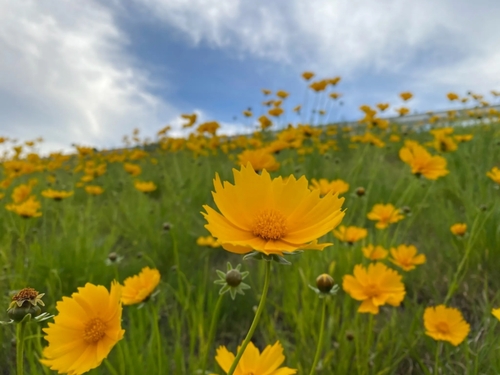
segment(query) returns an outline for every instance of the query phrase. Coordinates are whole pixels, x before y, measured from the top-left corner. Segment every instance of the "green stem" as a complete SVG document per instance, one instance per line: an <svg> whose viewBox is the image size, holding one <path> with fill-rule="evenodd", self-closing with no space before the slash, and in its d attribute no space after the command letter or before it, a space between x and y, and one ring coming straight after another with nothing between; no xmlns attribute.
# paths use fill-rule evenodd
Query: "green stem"
<svg viewBox="0 0 500 375"><path fill-rule="evenodd" d="M25 334L26 322L19 322L16 327L16 351L17 371L17 375L24 375L24 338Z"/></svg>
<svg viewBox="0 0 500 375"><path fill-rule="evenodd" d="M311 368L310 375L314 374L318 363L321 351L322 343L323 343L324 329L325 324L326 308L327 299L325 296L323 299L322 312L321 319L318 342L314 359L313 364Z"/></svg>
<svg viewBox="0 0 500 375"><path fill-rule="evenodd" d="M240 360L256 329L259 320L262 313L264 309L265 304L268 290L269 286L269 278L271 265L271 261L266 261L266 265L265 280L263 290L257 311L254 317L253 321L249 330L241 346L231 367L227 373L227 375L233 375L234 372Z"/></svg>
<svg viewBox="0 0 500 375"><path fill-rule="evenodd" d="M159 322L158 315L155 304L151 304L152 316L153 321L152 322L152 329L154 330L155 338L156 338L157 352L158 374L162 374L162 350L161 337L159 329Z"/></svg>
<svg viewBox="0 0 500 375"><path fill-rule="evenodd" d="M435 375L438 374L439 364L439 353L442 346L442 342L439 342L436 346L436 348L434 368L433 374Z"/></svg>
<svg viewBox="0 0 500 375"><path fill-rule="evenodd" d="M367 356L366 358L367 370L367 374L369 371L369 366L370 350L372 345L373 333L374 315L372 314L370 314L369 319L368 329L367 348L366 352Z"/></svg>
<svg viewBox="0 0 500 375"><path fill-rule="evenodd" d="M209 334L207 342L205 346L205 350L203 355L202 366L202 375L204 375L206 370L207 358L208 358L209 350L213 342L215 334L215 330L217 325L218 317L222 303L223 298L223 294L221 294L218 299L214 310L209 330Z"/></svg>

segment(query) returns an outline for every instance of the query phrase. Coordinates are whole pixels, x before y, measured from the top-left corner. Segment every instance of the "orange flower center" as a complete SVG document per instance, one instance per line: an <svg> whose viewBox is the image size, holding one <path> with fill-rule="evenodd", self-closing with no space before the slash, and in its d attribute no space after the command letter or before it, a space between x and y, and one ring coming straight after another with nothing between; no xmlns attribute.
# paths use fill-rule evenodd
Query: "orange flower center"
<svg viewBox="0 0 500 375"><path fill-rule="evenodd" d="M286 221L286 217L280 212L273 209L268 209L260 212L255 221L252 229L252 233L257 236L265 240L277 240L281 239L285 235L287 230Z"/></svg>
<svg viewBox="0 0 500 375"><path fill-rule="evenodd" d="M106 326L102 320L98 318L94 318L88 322L85 326L84 331L84 335L83 337L84 341L90 344L93 344L101 340L105 336L105 332Z"/></svg>
<svg viewBox="0 0 500 375"><path fill-rule="evenodd" d="M379 288L377 285L373 284L370 284L366 286L364 291L366 295L370 298L375 297L379 295Z"/></svg>
<svg viewBox="0 0 500 375"><path fill-rule="evenodd" d="M442 334L447 334L451 331L450 330L448 323L444 322L438 322L436 325L436 330Z"/></svg>

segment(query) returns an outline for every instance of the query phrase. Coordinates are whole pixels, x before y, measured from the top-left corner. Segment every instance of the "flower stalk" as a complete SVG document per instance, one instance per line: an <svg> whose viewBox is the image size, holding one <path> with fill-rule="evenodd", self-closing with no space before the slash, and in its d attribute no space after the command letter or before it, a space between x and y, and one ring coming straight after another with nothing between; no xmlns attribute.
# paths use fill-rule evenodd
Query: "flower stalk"
<svg viewBox="0 0 500 375"><path fill-rule="evenodd" d="M322 305L322 311L319 335L316 351L314 359L309 375L313 375L315 373L317 365L318 364L323 342L326 311L327 298L323 298Z"/></svg>
<svg viewBox="0 0 500 375"><path fill-rule="evenodd" d="M261 315L264 309L265 304L269 287L269 278L271 265L271 261L266 261L265 281L259 305L250 328L227 374L228 375L233 375L236 368L241 358L255 331Z"/></svg>

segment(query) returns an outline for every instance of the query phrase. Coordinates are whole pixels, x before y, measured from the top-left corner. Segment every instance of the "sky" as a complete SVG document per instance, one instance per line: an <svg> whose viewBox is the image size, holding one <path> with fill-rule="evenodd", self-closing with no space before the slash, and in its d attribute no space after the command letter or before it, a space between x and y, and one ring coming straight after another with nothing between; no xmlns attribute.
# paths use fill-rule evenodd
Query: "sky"
<svg viewBox="0 0 500 375"><path fill-rule="evenodd" d="M500 7L498 0L304 0L78 0L0 0L0 136L24 140L44 137L42 151L69 151L74 144L105 148L120 147L122 136L139 127L142 136L151 136L167 124L172 125L174 135L182 134L180 114L197 112L200 122L215 120L222 124L222 132L231 133L252 129L251 121L243 118L242 111L250 107L259 115L262 110L262 88L291 92L284 105L287 110L305 101L306 85L300 74L304 71L314 71L318 79L341 76L342 80L333 90L342 93L342 107L338 102L331 107L329 120L354 120L361 117L359 105L389 102L395 107L403 105L397 94L409 90L416 96L407 104L414 112L450 108L446 95L449 91L464 95L468 90L488 96L489 90L500 90L500 34L498 30ZM301 118L288 113L285 121L298 122Z"/></svg>

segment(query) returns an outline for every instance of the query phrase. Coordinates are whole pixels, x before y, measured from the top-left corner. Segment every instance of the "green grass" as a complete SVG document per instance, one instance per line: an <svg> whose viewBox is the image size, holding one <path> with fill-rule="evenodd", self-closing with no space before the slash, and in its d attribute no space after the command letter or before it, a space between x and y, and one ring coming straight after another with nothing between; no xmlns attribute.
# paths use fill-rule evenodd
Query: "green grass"
<svg viewBox="0 0 500 375"><path fill-rule="evenodd" d="M309 373L317 345L322 302L309 287L320 273L329 272L338 283L360 263L369 264L360 251L364 244L373 243L387 247L413 243L428 261L413 271L402 273L407 293L401 307L384 306L371 322L369 315L356 313L359 304L342 290L328 301L323 349L317 374L433 374L437 349L442 374L500 374L500 328L490 309L500 306L498 270L500 266L500 190L485 174L500 162L500 147L497 142L500 123L486 127L478 126L455 131L474 134L474 140L459 145L458 151L445 154L450 174L435 181L415 178L397 155L402 143L389 143L383 148L362 144L356 149L349 148L347 139L338 137L339 150L298 156L296 150L284 150L277 157L282 167L271 175L304 175L308 178L342 178L351 185L344 204L347 209L343 224L369 228L368 238L351 246L340 244L331 233L322 238L335 244L321 252L309 251L288 258L293 264L287 267L273 263L271 283L266 307L253 340L260 349L279 340L285 346L286 366L298 369L300 375ZM196 158L189 151L169 152L152 150L149 155L159 161L152 165L149 157L137 162L143 169L140 179L155 181L159 190L148 196L135 190L121 163L110 163L105 174L93 181L105 189L104 195L93 197L76 187L74 197L58 202L41 197L43 216L25 220L2 208L0 219L0 305L7 309L10 292L29 286L45 294L45 311L55 314L55 303L88 282L109 286L114 278L121 282L146 266L157 267L162 275L159 294L140 309L134 306L124 307L123 324L126 334L102 365L88 374L193 374L200 369L205 345L210 347L208 370L222 374L214 359L215 349L222 344L235 353L250 325L261 293L264 277L264 265L257 261L243 261L241 257L223 250L196 246L196 238L208 234L201 211L204 203L215 207L211 194L215 172L224 180L231 180L234 163L222 152ZM466 251L470 254L465 260L454 291L447 305L459 308L472 328L466 341L456 348L446 342L442 346L424 334L423 312L426 307L443 303ZM207 343L211 319L218 296L216 269L224 270L228 261L251 273L245 281L253 288L233 301L226 293L223 300L214 342ZM377 230L365 216L376 203L391 203L398 207L409 206L412 215L384 230ZM51 374L49 370L38 363L44 343L39 325L29 324L26 342L26 374ZM0 374L15 374L15 326L0 326ZM55 172L57 183L52 187L73 189L83 173L73 173L76 158ZM1 202L6 204L14 187L33 178L40 180L34 189L36 194L47 187L45 171L16 178ZM456 222L467 222L469 231L467 238L457 239L448 229ZM114 251L124 258L118 264L106 265L107 256ZM427 141L431 138L425 133L411 133L408 138ZM360 198L353 193L357 186L365 187L367 194ZM171 223L171 230L162 229L165 222Z"/></svg>

